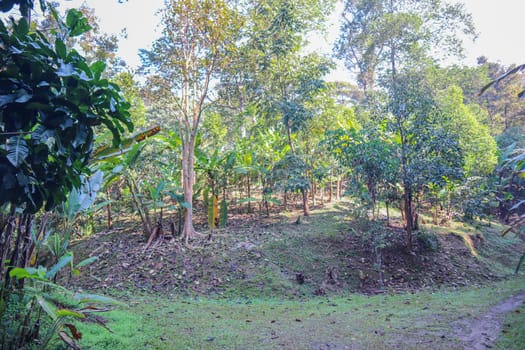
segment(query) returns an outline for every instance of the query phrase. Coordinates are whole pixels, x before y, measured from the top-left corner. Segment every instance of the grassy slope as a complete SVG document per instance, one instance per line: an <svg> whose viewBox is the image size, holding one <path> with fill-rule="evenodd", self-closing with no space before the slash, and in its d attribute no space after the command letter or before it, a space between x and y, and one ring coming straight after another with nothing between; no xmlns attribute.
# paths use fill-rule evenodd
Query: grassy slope
<svg viewBox="0 0 525 350"><path fill-rule="evenodd" d="M454 330L462 326L452 321L478 315L511 293L525 288L522 277L506 282L490 282L510 276L517 261L523 242L517 237L500 238L502 226L485 223L454 223L447 227L425 225L422 230L438 237L441 249L437 252L420 250L415 260L400 251L403 230L392 229L383 255L384 275L388 292L404 290L418 293L389 294L370 297L350 293L354 291L374 291L377 276L375 262L370 245L370 233L349 218L347 208L334 206L318 210L300 225L294 225L296 214L265 221L240 220L228 229L218 232L211 241L191 251L177 250L175 254L168 245L161 245L144 253L140 235L111 233L77 244L78 253L97 250L102 259L88 273L99 275L96 280L83 280L81 286L88 288L105 284L130 302L131 308L110 313L112 335L99 328L84 326L84 349L91 349L389 349L393 348L406 349L447 349L462 348L453 337ZM518 316L506 330L509 337L504 344L516 342L519 333L514 330L521 324ZM326 271L332 267L338 272L337 284L326 285ZM299 271L305 275L305 284L298 284L294 278ZM314 297L314 293L324 284L326 296ZM369 276L364 287L360 285L359 276L360 272Z"/></svg>

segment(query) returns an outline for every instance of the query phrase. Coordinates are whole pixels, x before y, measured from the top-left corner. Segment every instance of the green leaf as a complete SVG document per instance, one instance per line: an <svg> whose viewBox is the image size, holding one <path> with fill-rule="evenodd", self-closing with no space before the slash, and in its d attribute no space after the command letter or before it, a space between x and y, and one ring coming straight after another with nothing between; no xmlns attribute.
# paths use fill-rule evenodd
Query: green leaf
<svg viewBox="0 0 525 350"><path fill-rule="evenodd" d="M33 96L32 94L28 94L27 91L23 90L20 90L19 94L16 99L15 102L18 103L25 103L30 100Z"/></svg>
<svg viewBox="0 0 525 350"><path fill-rule="evenodd" d="M20 136L15 136L8 139L7 144L7 158L11 164L15 166L15 167L19 167L28 156L29 152L26 141Z"/></svg>
<svg viewBox="0 0 525 350"><path fill-rule="evenodd" d="M94 74L95 80L99 80L103 72L106 68L106 64L102 61L97 61L91 65L91 69Z"/></svg>
<svg viewBox="0 0 525 350"><path fill-rule="evenodd" d="M87 20L80 11L74 9L70 9L66 16L66 24L68 28L70 37L78 36L92 29Z"/></svg>
<svg viewBox="0 0 525 350"><path fill-rule="evenodd" d="M239 203L257 202L258 200L255 198L244 198L240 200L239 199Z"/></svg>
<svg viewBox="0 0 525 350"><path fill-rule="evenodd" d="M79 312L67 309L60 309L56 311L56 316L61 317L72 317L82 319L86 318L87 317L83 314Z"/></svg>
<svg viewBox="0 0 525 350"><path fill-rule="evenodd" d="M515 274L517 274L519 271L522 265L525 260L525 254L524 252L521 256L517 266L515 270Z"/></svg>
<svg viewBox="0 0 525 350"><path fill-rule="evenodd" d="M83 260L76 265L76 268L79 268L90 264L98 260L99 259L98 256L94 256Z"/></svg>
<svg viewBox="0 0 525 350"><path fill-rule="evenodd" d="M58 272L58 271L71 262L72 258L72 253L67 253L66 255L62 256L58 262L45 274L45 277L49 279L53 278Z"/></svg>
<svg viewBox="0 0 525 350"><path fill-rule="evenodd" d="M36 295L36 298L38 303L41 307L53 320L57 319L56 307L52 304L46 300L40 295Z"/></svg>
<svg viewBox="0 0 525 350"><path fill-rule="evenodd" d="M9 273L9 275L12 279L14 277L18 280L25 278L32 277L33 277L33 274L31 273L25 268L15 267L17 268L13 268Z"/></svg>
<svg viewBox="0 0 525 350"><path fill-rule="evenodd" d="M270 198L267 198L266 201L270 203L276 204L277 205L281 205L282 203L282 201L276 198L272 198L274 197Z"/></svg>
<svg viewBox="0 0 525 350"><path fill-rule="evenodd" d="M1 95L0 96L0 107L1 107L9 103L11 103L16 100L17 95L15 94L3 94Z"/></svg>
<svg viewBox="0 0 525 350"><path fill-rule="evenodd" d="M55 50L58 55L58 57L62 59L66 59L67 55L67 49L65 44L61 39L57 38L55 42Z"/></svg>

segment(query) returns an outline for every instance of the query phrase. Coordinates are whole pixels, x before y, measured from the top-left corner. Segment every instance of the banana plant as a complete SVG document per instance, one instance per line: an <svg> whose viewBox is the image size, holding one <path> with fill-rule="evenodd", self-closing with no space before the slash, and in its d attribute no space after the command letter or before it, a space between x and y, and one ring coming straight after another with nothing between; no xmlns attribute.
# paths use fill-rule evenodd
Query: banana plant
<svg viewBox="0 0 525 350"><path fill-rule="evenodd" d="M219 154L219 150L215 149L212 154L208 154L203 150L198 147L195 151L196 161L196 169L200 171L205 175L207 182L207 187L205 190L205 197L209 228L213 230L220 221L221 226L226 226L227 210L227 204L225 196L228 174L232 171L235 161L235 152L227 152L223 154ZM222 220L219 220L219 206L220 202L223 210ZM219 202L219 195L223 189L223 199Z"/></svg>
<svg viewBox="0 0 525 350"><path fill-rule="evenodd" d="M108 145L98 147L93 153L90 165L93 171L101 171L104 175L101 189L106 191L107 199L101 207L106 206L108 226L111 229L113 222L112 203L110 189L112 184L119 180L130 169L136 164L141 153L143 142L159 133L161 129L159 126L155 126L138 133L128 138L124 139L119 147L115 147ZM139 210L147 231L151 233L150 225L142 210ZM137 206L137 198L133 197L134 202Z"/></svg>
<svg viewBox="0 0 525 350"><path fill-rule="evenodd" d="M122 140L119 146L115 147L111 145L105 145L98 148L93 152L91 163L94 163L102 161L106 159L117 157L131 151L132 146L149 138L155 135L161 131L161 126L155 126L136 134L128 138Z"/></svg>

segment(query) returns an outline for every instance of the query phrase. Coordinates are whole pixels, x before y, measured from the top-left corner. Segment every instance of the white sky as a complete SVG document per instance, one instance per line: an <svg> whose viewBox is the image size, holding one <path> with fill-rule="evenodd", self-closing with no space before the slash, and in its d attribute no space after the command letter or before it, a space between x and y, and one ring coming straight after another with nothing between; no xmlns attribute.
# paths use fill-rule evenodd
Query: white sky
<svg viewBox="0 0 525 350"><path fill-rule="evenodd" d="M479 36L475 43L466 42L467 58L460 63L468 65L475 65L477 56L486 55L490 61L500 62L505 65L525 63L525 40L522 35L524 30L522 26L525 10L525 0L459 0L465 4L468 12L472 13ZM138 52L139 48L149 48L152 42L159 35L157 11L163 4L163 0L129 0L121 4L116 0L84 0L91 7L95 9L95 13L101 19L101 26L104 31L110 33L117 33L126 27L128 35L127 40L121 39L119 54L130 66L135 67L140 63ZM320 51L330 54L339 29L338 18L342 8L340 5L330 19L331 29L328 37L315 39L311 45ZM78 6L83 0L60 0L64 8ZM331 74L330 80L337 78L341 80L342 74L349 75L342 67L335 72Z"/></svg>

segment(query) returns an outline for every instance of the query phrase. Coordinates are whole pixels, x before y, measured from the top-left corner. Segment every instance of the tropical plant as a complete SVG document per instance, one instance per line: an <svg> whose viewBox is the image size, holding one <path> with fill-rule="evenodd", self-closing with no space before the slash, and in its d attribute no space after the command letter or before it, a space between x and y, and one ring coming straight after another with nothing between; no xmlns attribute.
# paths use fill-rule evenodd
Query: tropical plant
<svg viewBox="0 0 525 350"><path fill-rule="evenodd" d="M10 270L9 277L15 279L17 284L20 288L9 295L7 306L0 310L0 322L2 326L0 330L1 339L0 344L1 348L6 350L31 348L46 349L60 339L69 347L73 349L80 349L79 342L83 336L76 326L78 321L96 323L109 330L104 319L95 315L97 313L110 310L109 306L123 304L111 298L99 295L75 293L55 283L56 277L60 270L69 266L74 274L80 274L80 268L94 261L95 257L89 258L76 264L73 263L73 253L67 253L60 258L55 265L48 269L42 266L22 268L18 267ZM16 318L22 317L22 321Z"/></svg>
<svg viewBox="0 0 525 350"><path fill-rule="evenodd" d="M10 19L9 26L0 19L0 61L3 68L0 72L0 171L2 182L0 193L0 271L1 283L0 310L3 318L12 307L17 310L9 316L13 327L25 335L2 348L20 348L37 340L46 341L40 334L53 334L58 328L38 323L36 328L27 328L31 321L32 307L28 310L16 307L17 303L27 301L34 295L31 285L25 286L24 278L37 279L47 285L49 278L53 278L64 262L62 258L49 270L42 268L30 269L48 234L47 230L48 214L36 215L41 209L51 210L65 202L73 189L81 187L83 176L89 172L88 166L93 145L95 125L105 125L112 133L114 146L120 145L120 135L125 129L132 130L128 109L130 105L122 98L118 86L101 77L106 64L99 62L88 65L83 57L74 49L68 49L62 37L55 37L53 45L42 32L30 29L29 22L33 1L3 1L0 10L10 10L14 4L18 4L24 18L18 20ZM72 9L60 25L68 36L78 36L90 29L79 10ZM64 330L64 334L74 338L74 328L69 328L69 335ZM70 218L75 211L72 205L69 209Z"/></svg>

